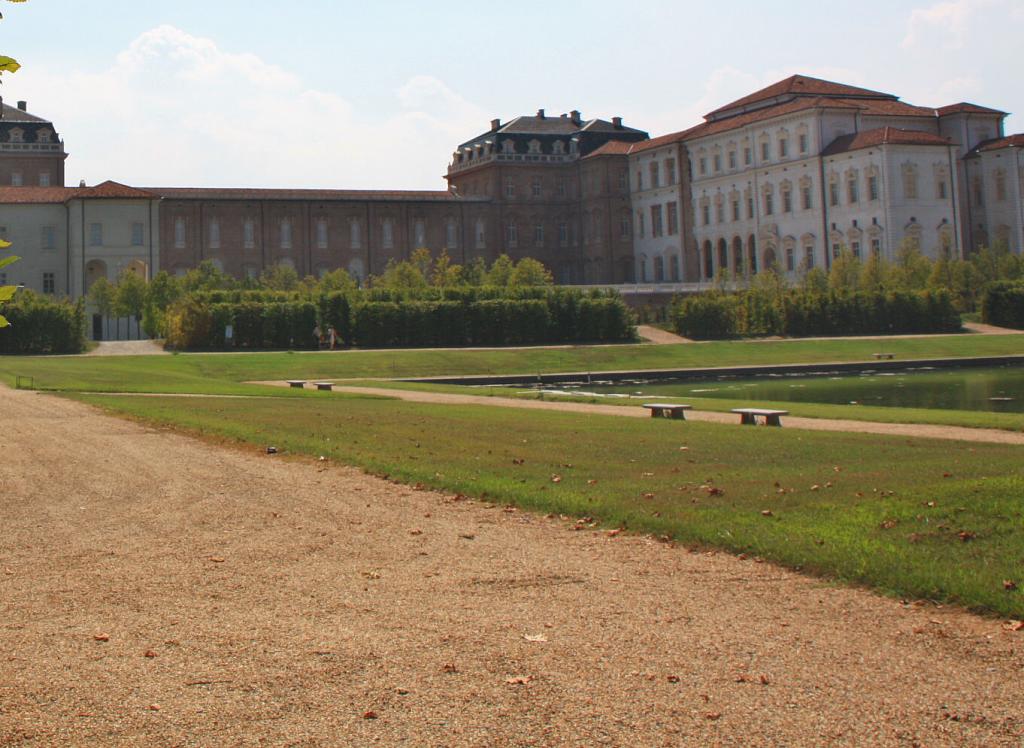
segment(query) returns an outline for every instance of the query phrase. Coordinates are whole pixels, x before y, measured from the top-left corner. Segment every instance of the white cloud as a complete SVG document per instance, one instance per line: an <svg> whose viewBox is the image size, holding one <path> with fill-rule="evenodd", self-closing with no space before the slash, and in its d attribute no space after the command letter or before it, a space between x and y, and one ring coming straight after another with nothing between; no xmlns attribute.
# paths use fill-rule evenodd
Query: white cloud
<svg viewBox="0 0 1024 748"><path fill-rule="evenodd" d="M441 189L446 161L455 145L483 129L487 120L482 111L435 78L417 75L396 91L389 112L358 115L356 106L338 93L308 88L298 76L255 55L224 50L213 40L194 36L166 24L143 33L115 58L111 67L93 72L68 72L35 68L18 73L18 91L30 92L31 110L53 119L71 154L66 173L70 184L83 177L91 184L108 178L142 186L250 186Z"/></svg>
<svg viewBox="0 0 1024 748"><path fill-rule="evenodd" d="M921 46L938 46L945 49L961 49L965 46L972 22L979 11L997 4L1001 4L999 0L948 0L923 8L914 9L909 18L907 32L902 42L902 48L913 48Z"/></svg>

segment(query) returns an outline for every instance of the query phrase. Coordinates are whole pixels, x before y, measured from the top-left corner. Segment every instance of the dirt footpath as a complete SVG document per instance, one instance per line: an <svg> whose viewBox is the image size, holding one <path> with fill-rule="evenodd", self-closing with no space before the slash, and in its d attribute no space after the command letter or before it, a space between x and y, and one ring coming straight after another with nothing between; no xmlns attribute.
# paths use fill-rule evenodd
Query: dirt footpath
<svg viewBox="0 0 1024 748"><path fill-rule="evenodd" d="M1024 633L951 609L906 604L722 554L693 553L640 537L610 536L561 521L406 488L343 467L219 447L100 415L86 406L39 394L0 390L4 435L0 479L0 746L146 745L446 746L919 745L1020 746L1024 732Z"/></svg>

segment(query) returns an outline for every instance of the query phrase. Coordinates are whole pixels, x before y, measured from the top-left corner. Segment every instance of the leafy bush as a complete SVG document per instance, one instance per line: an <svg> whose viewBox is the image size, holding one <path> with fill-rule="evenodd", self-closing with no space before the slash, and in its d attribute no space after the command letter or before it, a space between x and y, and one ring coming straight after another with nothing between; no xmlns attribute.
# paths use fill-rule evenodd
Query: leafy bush
<svg viewBox="0 0 1024 748"><path fill-rule="evenodd" d="M11 325L0 330L0 354L71 354L83 352L86 344L84 302L59 301L24 290L15 299L4 306L4 315Z"/></svg>
<svg viewBox="0 0 1024 748"><path fill-rule="evenodd" d="M981 304L982 321L988 324L1018 329L1024 329L1024 283L1009 281L1000 281L989 284L984 291Z"/></svg>

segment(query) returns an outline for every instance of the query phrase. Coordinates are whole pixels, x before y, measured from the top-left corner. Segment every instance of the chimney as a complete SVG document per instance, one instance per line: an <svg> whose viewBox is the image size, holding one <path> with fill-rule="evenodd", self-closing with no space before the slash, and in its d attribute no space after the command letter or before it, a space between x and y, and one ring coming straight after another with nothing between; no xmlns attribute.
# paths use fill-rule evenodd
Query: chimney
<svg viewBox="0 0 1024 748"><path fill-rule="evenodd" d="M79 188L86 188L86 182L83 178L82 180L80 180Z"/></svg>
<svg viewBox="0 0 1024 748"><path fill-rule="evenodd" d="M545 110L542 108L537 110L537 118L540 119L545 119Z"/></svg>
<svg viewBox="0 0 1024 748"><path fill-rule="evenodd" d="M577 125L581 124L582 119L581 118L581 114L578 110L574 110L570 112L571 121Z"/></svg>
<svg viewBox="0 0 1024 748"><path fill-rule="evenodd" d="M612 122L615 129L622 129L622 117L617 116L612 118Z"/></svg>
<svg viewBox="0 0 1024 748"><path fill-rule="evenodd" d="M492 119L491 122L491 132L495 132L499 130L501 126L501 122L500 119Z"/></svg>
<svg viewBox="0 0 1024 748"><path fill-rule="evenodd" d="M17 108L22 111L27 111L27 101L17 101Z"/></svg>

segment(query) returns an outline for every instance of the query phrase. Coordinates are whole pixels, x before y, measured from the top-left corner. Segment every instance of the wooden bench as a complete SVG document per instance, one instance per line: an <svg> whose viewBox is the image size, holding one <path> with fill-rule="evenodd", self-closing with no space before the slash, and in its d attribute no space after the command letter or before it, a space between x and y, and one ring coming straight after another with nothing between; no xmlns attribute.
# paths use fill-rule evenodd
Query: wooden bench
<svg viewBox="0 0 1024 748"><path fill-rule="evenodd" d="M286 380L288 385L292 388L296 388L303 389L306 383L306 380Z"/></svg>
<svg viewBox="0 0 1024 748"><path fill-rule="evenodd" d="M643 405L643 407L650 410L652 419L657 417L685 420L685 411L693 408L691 405L685 404L648 403Z"/></svg>
<svg viewBox="0 0 1024 748"><path fill-rule="evenodd" d="M315 382L314 385L318 391L333 391L333 382Z"/></svg>
<svg viewBox="0 0 1024 748"><path fill-rule="evenodd" d="M874 353L873 356L876 360L880 360L884 359L891 360L894 358L894 353L889 353L882 352L878 353Z"/></svg>
<svg viewBox="0 0 1024 748"><path fill-rule="evenodd" d="M757 408L734 408L731 412L741 414L741 425L757 425L757 418L763 418L765 425L772 426L781 427L780 417L790 413L784 410L780 410Z"/></svg>

